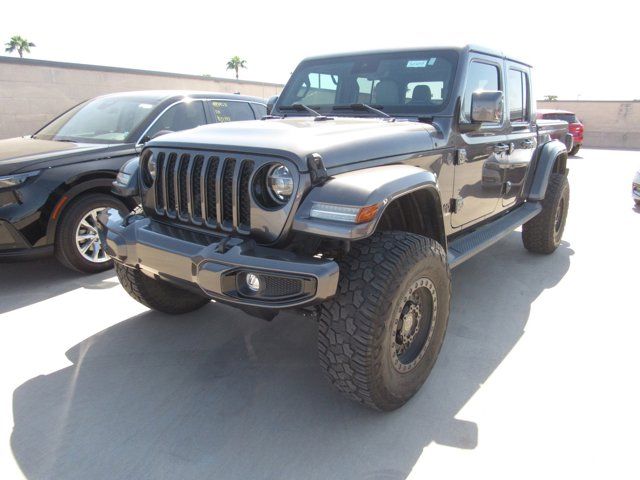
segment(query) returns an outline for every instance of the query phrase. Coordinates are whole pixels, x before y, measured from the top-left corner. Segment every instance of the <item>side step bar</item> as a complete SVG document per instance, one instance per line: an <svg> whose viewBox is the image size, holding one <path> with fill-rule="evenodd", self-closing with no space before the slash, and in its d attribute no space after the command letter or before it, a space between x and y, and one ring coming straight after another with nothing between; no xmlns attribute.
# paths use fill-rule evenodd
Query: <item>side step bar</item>
<svg viewBox="0 0 640 480"><path fill-rule="evenodd" d="M496 220L469 233L457 238L449 243L448 252L448 261L450 268L454 268L481 251L492 245L535 216L542 210L542 205L538 202L527 202L511 212Z"/></svg>

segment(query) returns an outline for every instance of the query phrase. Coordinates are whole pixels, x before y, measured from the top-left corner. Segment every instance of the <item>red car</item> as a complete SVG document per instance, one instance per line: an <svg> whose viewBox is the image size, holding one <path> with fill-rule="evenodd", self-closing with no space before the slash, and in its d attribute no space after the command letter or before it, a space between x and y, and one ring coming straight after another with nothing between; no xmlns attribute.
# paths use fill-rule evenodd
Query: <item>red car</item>
<svg viewBox="0 0 640 480"><path fill-rule="evenodd" d="M568 155L576 155L578 152L583 142L584 132L584 126L573 112L563 110L551 109L541 109L537 111L537 119L560 120L566 121L569 124L568 127L569 132L573 137L574 146Z"/></svg>

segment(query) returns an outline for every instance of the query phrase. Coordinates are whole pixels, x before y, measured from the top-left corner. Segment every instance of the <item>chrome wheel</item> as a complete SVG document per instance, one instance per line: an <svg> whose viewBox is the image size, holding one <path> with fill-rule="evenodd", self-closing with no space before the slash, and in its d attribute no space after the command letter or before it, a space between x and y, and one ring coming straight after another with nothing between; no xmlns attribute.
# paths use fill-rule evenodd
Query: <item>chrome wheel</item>
<svg viewBox="0 0 640 480"><path fill-rule="evenodd" d="M393 336L392 343L392 356L394 367L399 371L404 373L414 369L423 357L430 343L434 330L437 314L437 296L435 287L432 281L424 277L415 281L409 288L399 303L394 316L394 323L391 332Z"/></svg>
<svg viewBox="0 0 640 480"><path fill-rule="evenodd" d="M99 264L107 262L111 259L106 255L98 234L98 216L106 207L91 210L81 220L76 229L76 246L82 257L86 260L90 262Z"/></svg>

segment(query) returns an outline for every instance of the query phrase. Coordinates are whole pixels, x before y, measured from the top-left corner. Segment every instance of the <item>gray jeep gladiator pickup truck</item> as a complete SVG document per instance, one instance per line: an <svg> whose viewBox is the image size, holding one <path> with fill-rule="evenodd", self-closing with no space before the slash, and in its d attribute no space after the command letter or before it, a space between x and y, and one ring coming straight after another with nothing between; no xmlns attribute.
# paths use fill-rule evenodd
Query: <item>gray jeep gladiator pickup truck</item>
<svg viewBox="0 0 640 480"><path fill-rule="evenodd" d="M522 225L523 246L538 254L551 254L559 245L568 213L567 147L548 132L566 133L566 122L537 124L531 86L531 66L495 51L469 46L462 48L411 49L325 56L306 59L297 67L279 98L270 99L270 114L261 120L206 126L164 136L146 143L138 161L113 185L117 192L142 198L142 212L123 217L114 209L101 214L102 238L123 286L132 297L152 309L174 314L194 311L214 299L268 320L282 309L299 309L317 318L319 361L331 383L350 398L378 410L392 410L406 403L425 382L443 343L450 310L450 270Z"/></svg>

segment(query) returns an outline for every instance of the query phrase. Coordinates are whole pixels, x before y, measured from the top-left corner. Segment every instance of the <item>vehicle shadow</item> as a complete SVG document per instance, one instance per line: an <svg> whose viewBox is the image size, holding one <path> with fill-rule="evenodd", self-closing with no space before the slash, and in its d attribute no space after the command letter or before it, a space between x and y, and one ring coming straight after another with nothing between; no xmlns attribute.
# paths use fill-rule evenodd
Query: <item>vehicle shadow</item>
<svg viewBox="0 0 640 480"><path fill-rule="evenodd" d="M566 275L573 252L565 241L553 256L530 255L522 247L519 233L514 233L492 248L457 268L453 275L453 300L449 330L440 357L426 385L404 408L387 414L371 411L342 398L325 383L316 359L315 326L311 320L284 312L270 324L247 316L229 307L214 303L195 313L175 318L149 311L119 323L84 340L66 353L74 365L27 381L15 390L13 399L14 429L11 439L12 451L27 479L147 479L164 478L196 479L211 478L238 479L405 479L427 446L434 442L455 448L474 449L478 442L478 431L483 428L471 418L456 419L461 408L470 400L523 335L532 303L544 290L555 286Z"/></svg>
<svg viewBox="0 0 640 480"><path fill-rule="evenodd" d="M37 260L8 263L0 263L0 314L8 312L80 288L98 289L118 286L117 280L109 280L116 274L111 270L97 274L87 275L72 271L64 267L52 257Z"/></svg>

